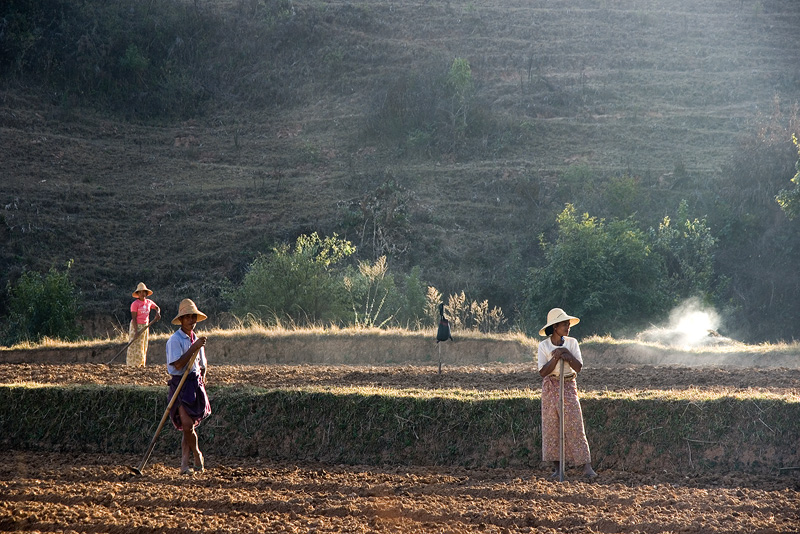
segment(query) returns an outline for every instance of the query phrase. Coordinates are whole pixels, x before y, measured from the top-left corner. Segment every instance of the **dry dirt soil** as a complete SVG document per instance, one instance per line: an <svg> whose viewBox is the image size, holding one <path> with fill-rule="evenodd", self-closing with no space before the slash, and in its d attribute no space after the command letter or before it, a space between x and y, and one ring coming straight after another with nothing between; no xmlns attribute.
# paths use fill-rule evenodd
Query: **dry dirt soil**
<svg viewBox="0 0 800 534"><path fill-rule="evenodd" d="M122 455L78 455L0 450L0 531L53 532L400 532L675 533L682 532L769 533L800 532L800 473L793 471L766 477L733 473L690 477L664 472L601 471L597 480L587 481L571 470L563 483L549 480L549 471L417 466L403 467L281 463L258 459L206 458L206 471L189 476L178 474L177 457L153 457L141 476L135 476L129 467L140 459ZM316 366L213 366L209 385L249 383L267 387L356 384L388 387L497 389L537 387L532 365L495 365L445 368L441 376L432 367ZM796 395L800 390L800 370L698 369L631 366L623 369L593 368L581 378L580 389L687 389L693 387L723 391L754 390ZM164 385L164 370L158 365L134 370L121 365L55 365L1 364L0 382L85 383Z"/></svg>
<svg viewBox="0 0 800 534"><path fill-rule="evenodd" d="M208 387L227 385L250 385L268 388L284 388L310 386L374 386L386 388L427 389L453 388L479 390L539 389L542 381L533 365L525 363L512 364L487 363L482 365L444 366L440 375L436 366L416 365L210 365L208 373ZM800 368L744 368L738 367L698 368L674 366L670 367L629 364L610 367L585 367L578 381L580 391L682 390L691 389L722 393L749 391L800 396ZM114 364L29 364L0 363L0 384L30 382L48 384L91 384L161 386L167 383L164 365L149 365L140 368Z"/></svg>

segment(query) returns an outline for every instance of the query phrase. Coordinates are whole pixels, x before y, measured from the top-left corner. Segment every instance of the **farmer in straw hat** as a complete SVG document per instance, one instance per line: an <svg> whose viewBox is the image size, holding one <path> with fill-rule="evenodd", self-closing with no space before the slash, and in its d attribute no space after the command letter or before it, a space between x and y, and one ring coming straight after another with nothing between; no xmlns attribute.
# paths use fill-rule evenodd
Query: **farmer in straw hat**
<svg viewBox="0 0 800 534"><path fill-rule="evenodd" d="M591 466L591 456L584 428L583 418L577 390L576 377L583 364L580 348L576 339L569 336L570 328L579 323L580 319L569 315L559 308L555 308L548 311L546 324L539 330L539 335L548 337L538 344L538 363L539 373L543 377L541 409L542 413L542 437L543 461L554 461L556 468L553 478L559 477L559 435L560 431L559 418L560 361L564 361L564 440L565 462L583 466L584 475L589 479L598 476Z"/></svg>
<svg viewBox="0 0 800 534"><path fill-rule="evenodd" d="M203 336L197 337L194 331L196 323L207 319L206 315L200 311L191 299L183 299L180 304L177 316L172 320L172 324L181 326L168 340L166 346L167 367L170 375L168 399L171 399L177 389L187 365L191 365L191 369L175 403L170 412L170 418L175 428L183 432L181 473L190 474L204 471L204 459L199 447L195 427L212 412L205 387L205 380L207 369L207 362L204 348L207 338ZM188 463L193 455L193 467Z"/></svg>
<svg viewBox="0 0 800 534"><path fill-rule="evenodd" d="M148 328L150 321L150 312L155 309L155 322L161 318L160 309L155 302L147 298L154 293L141 281L131 295L136 299L130 306L131 316L131 320L129 330L129 338L131 342L127 350L126 359L127 366L144 366L146 363L146 357L149 337Z"/></svg>

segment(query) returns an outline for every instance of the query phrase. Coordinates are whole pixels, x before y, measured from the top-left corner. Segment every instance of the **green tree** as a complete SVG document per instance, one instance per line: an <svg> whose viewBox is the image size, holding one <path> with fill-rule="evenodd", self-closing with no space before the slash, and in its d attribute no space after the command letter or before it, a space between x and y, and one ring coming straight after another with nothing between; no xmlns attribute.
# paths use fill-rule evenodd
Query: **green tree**
<svg viewBox="0 0 800 534"><path fill-rule="evenodd" d="M783 211L790 219L794 219L800 212L800 158L795 165L796 173L791 180L792 185L790 188L781 190L777 196L776 200ZM798 150L798 156L800 156L800 144L796 135L792 134L792 142Z"/></svg>
<svg viewBox="0 0 800 534"><path fill-rule="evenodd" d="M654 249L664 259L668 283L668 289L674 302L692 297L698 297L707 302L712 298L714 276L714 253L717 241L704 219L690 219L687 200L682 200L678 208L675 222L666 216L656 229L651 229Z"/></svg>
<svg viewBox="0 0 800 534"><path fill-rule="evenodd" d="M579 218L574 207L569 203L557 218L558 233L555 242L551 243L541 240L545 258L544 266L530 269L525 283L523 324L529 332L535 332L542 325L549 308L560 307L581 318L580 335L628 332L645 324L651 319L665 312L669 301L663 282L664 276L663 261L652 249L647 235L636 227L631 219L606 221L584 214Z"/></svg>
<svg viewBox="0 0 800 534"><path fill-rule="evenodd" d="M250 266L240 286L229 295L234 313L242 317L251 315L268 323L285 320L302 325L314 324L320 322L336 322L343 318L346 309L347 297L342 281L335 268L337 264L355 252L355 247L348 241L341 239L335 234L330 237L322 238L315 232L309 235L299 235L293 249L287 244L274 248L271 254L257 256Z"/></svg>
<svg viewBox="0 0 800 534"><path fill-rule="evenodd" d="M10 345L20 342L38 342L46 337L65 340L77 339L81 331L78 319L80 309L79 300L79 293L69 278L69 271L72 265L71 259L66 265L65 271L61 272L52 267L46 275L36 272L25 272L14 285L8 284L8 316L4 322L3 331L4 343Z"/></svg>

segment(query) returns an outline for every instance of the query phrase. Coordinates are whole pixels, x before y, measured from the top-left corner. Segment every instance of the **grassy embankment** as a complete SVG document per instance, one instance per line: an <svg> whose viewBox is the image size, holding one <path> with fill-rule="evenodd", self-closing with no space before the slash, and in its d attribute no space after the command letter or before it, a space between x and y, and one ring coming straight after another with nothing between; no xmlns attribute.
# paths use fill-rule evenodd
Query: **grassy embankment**
<svg viewBox="0 0 800 534"><path fill-rule="evenodd" d="M210 386L214 414L200 429L204 450L211 456L255 456L287 460L358 464L396 463L539 468L541 455L540 396L536 389L491 390L360 387L336 386L268 389L252 386ZM700 471L777 473L779 468L800 464L797 437L800 433L800 402L795 394L694 388L685 390L586 391L582 395L585 420L596 465L600 468L694 472ZM163 387L76 385L54 387L30 383L0 386L0 442L3 447L40 450L140 453L146 449L166 405ZM160 438L155 452L177 451L179 435L167 427ZM584 345L615 343L607 338L586 339ZM793 350L789 345L767 350Z"/></svg>
<svg viewBox="0 0 800 534"><path fill-rule="evenodd" d="M424 464L534 468L539 467L541 441L538 391L393 390L372 388L300 388L288 390L270 390L254 387L210 387L214 414L199 430L205 451L214 456L255 456L289 460L357 464ZM757 396L718 396L689 393L633 392L583 395L584 414L596 465L626 470L661 469L680 472L717 471L777 472L777 468L800 464L796 438L800 430L800 402L767 393ZM53 387L29 386L0 386L2 447L39 450L138 453L145 451L165 407L164 388L85 385ZM179 436L167 426L155 449L162 452L179 450Z"/></svg>

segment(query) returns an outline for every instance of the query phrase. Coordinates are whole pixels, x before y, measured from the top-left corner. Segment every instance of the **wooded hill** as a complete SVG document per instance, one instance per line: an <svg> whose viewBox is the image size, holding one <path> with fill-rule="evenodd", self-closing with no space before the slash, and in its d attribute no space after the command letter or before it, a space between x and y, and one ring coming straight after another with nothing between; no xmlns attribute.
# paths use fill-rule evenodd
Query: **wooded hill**
<svg viewBox="0 0 800 534"><path fill-rule="evenodd" d="M131 292L140 280L156 290L156 299L170 319L182 297L192 297L216 320L228 309L222 290L238 283L257 254L309 232L346 237L359 249L353 260L388 256L391 271L403 274L419 264L423 279L445 294L460 292L503 308L512 323L518 321L529 267L547 266L540 238L553 243L557 217L570 202L579 214L631 221L646 233L687 202L689 218L705 219L715 239L713 284L706 298L723 314L725 334L750 342L795 338L800 307L796 269L800 255L798 221L788 221L773 199L790 182L798 156L790 135L800 130L796 107L800 94L800 4L792 0L642 0L378 2L218 0L185 2L8 0L0 8L0 284L13 283L25 269L43 271L74 259L71 275L82 292L85 316L95 331L127 321Z"/></svg>

